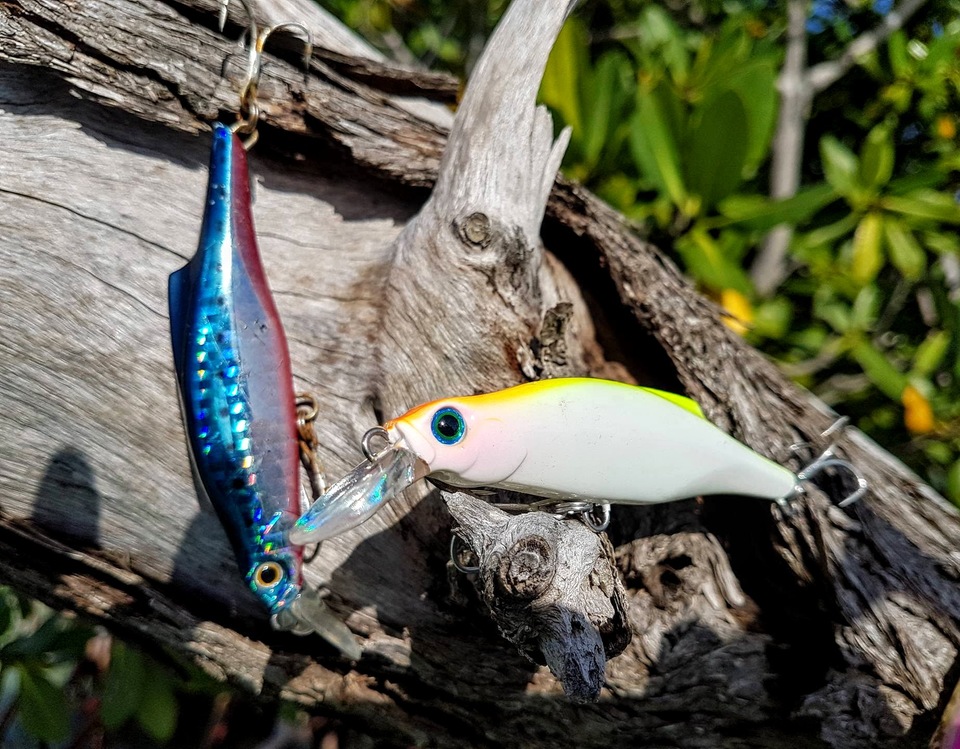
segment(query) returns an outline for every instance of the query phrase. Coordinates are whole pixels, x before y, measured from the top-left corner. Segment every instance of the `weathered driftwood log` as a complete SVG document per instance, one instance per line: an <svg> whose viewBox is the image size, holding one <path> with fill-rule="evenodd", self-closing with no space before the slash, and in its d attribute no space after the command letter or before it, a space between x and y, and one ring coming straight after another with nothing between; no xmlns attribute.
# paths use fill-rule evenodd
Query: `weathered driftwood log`
<svg viewBox="0 0 960 749"><path fill-rule="evenodd" d="M960 635L960 526L955 513L885 453L854 432L841 444L875 488L867 500L846 513L813 495L796 516L785 519L760 502L727 498L617 511L610 534L626 587L626 615L634 640L607 665L606 686L597 705L572 705L546 670L535 668L499 636L481 604L448 565L450 517L436 493L396 502L358 530L325 544L307 574L365 643L361 661L347 665L323 643L273 633L241 582L217 520L197 505L184 448L167 342L166 277L192 253L200 220L207 146L203 123L233 111L241 63L234 43L215 30L214 0L14 0L0 5L0 125L6 153L0 168L0 281L5 335L0 361L0 575L53 605L79 610L156 651L187 658L236 685L298 701L401 743L607 746L627 740L659 746L905 746L926 744L956 678ZM448 115L402 95L450 96L445 80L338 53L315 57L307 76L297 66L298 45L269 62L262 88L263 126L251 163L259 181L255 213L268 272L290 339L298 388L316 391L323 409L322 457L333 475L358 461L358 437L378 420L431 396L494 388L541 375L606 375L684 391L701 402L710 419L759 451L785 461L787 444L818 435L833 418L722 325L716 310L594 196L553 177L562 149L533 99L544 59L568 7L564 0L517 0L475 72L439 172Z"/></svg>

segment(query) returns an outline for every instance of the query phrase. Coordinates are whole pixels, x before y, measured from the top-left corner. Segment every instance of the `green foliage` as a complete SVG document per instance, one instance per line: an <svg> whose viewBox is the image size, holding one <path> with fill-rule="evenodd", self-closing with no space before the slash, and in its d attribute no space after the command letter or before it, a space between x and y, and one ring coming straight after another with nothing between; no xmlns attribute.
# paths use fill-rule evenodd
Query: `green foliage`
<svg viewBox="0 0 960 749"><path fill-rule="evenodd" d="M73 665L80 657L91 630L59 618L19 597L7 589L0 587L0 684L2 688L2 702L8 710L16 712L17 721L25 732L41 741L52 743L63 741L69 736L71 713L65 688Z"/></svg>
<svg viewBox="0 0 960 749"><path fill-rule="evenodd" d="M785 369L930 478L934 485L960 503L960 243L955 234L960 218L955 195L960 158L957 143L960 79L960 4L957 0L931 0L913 20L813 102L809 117L800 191L789 200L771 201L767 188L778 109L777 77L784 58L784 6L751 0L697 0L672 7L643 0L609 0L585 5L565 26L548 62L540 99L552 109L558 127L573 127L563 169L643 226L656 244L672 250L703 290L729 307L749 339L783 364ZM376 16L380 44L393 27L418 57L461 71L470 64L478 37L488 33L506 2L454 3L372 0L338 0L335 4L355 27L367 30ZM812 3L808 52L811 64L837 57L855 35L877 24L889 3ZM790 227L789 276L771 297L756 294L750 272L768 233L780 224ZM441 36L459 49L456 60L439 52ZM431 29L448 31L426 45Z"/></svg>
<svg viewBox="0 0 960 749"><path fill-rule="evenodd" d="M117 729L134 718L148 734L158 741L164 742L170 739L176 726L178 708L172 679L159 665L142 654L119 641L114 641L111 653L111 662L104 686L101 716L104 725L109 729Z"/></svg>
<svg viewBox="0 0 960 749"><path fill-rule="evenodd" d="M18 667L20 697L19 702L19 713L24 729L41 741L53 743L63 741L68 737L70 729L70 714L66 696L60 687L54 684L41 667L28 663Z"/></svg>
<svg viewBox="0 0 960 749"><path fill-rule="evenodd" d="M321 5L380 48L402 61L412 53L418 60L431 67L441 67L462 74L472 65L484 42L508 4L508 0L323 0Z"/></svg>
<svg viewBox="0 0 960 749"><path fill-rule="evenodd" d="M118 641L113 641L108 664L96 664L88 651L95 642L110 640L107 636L77 621L61 616L4 588L0 588L0 707L12 720L8 733L11 737L24 735L48 744L61 744L91 721L101 724L108 732L128 728L131 721L157 743L167 743L176 731L179 706L176 691L187 687L176 680L153 660ZM100 709L91 715L84 705L97 705Z"/></svg>

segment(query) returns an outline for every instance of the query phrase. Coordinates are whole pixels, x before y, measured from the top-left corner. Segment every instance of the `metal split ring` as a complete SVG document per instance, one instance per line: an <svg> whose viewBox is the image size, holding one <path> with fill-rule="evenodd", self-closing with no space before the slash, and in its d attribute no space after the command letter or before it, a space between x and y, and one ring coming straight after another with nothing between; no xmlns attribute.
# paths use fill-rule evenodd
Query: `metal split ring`
<svg viewBox="0 0 960 749"><path fill-rule="evenodd" d="M298 410L298 418L301 422L315 421L319 413L319 405L316 396L311 393L305 392L296 394L296 406ZM300 409L304 409L302 413L299 412Z"/></svg>
<svg viewBox="0 0 960 749"><path fill-rule="evenodd" d="M361 440L361 447L364 454L368 461L373 462L389 447L390 443L389 436L386 430L379 425L368 430L363 436ZM378 450L374 450L372 444L372 440L378 437L384 441L384 446Z"/></svg>
<svg viewBox="0 0 960 749"><path fill-rule="evenodd" d="M598 534L607 530L610 524L611 518L611 507L610 503L598 503L593 505L590 509L583 512L580 515L582 521L589 529Z"/></svg>
<svg viewBox="0 0 960 749"><path fill-rule="evenodd" d="M460 551L466 550L475 554L457 532L453 532L451 536L450 549L450 559L455 568L460 572L466 574L473 574L479 572L480 566L469 566L462 564L459 560Z"/></svg>

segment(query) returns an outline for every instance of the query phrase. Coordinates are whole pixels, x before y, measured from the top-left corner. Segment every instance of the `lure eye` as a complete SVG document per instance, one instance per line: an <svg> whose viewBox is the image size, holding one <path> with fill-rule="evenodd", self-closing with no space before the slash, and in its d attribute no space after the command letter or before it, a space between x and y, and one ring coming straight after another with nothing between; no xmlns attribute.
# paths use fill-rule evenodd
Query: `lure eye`
<svg viewBox="0 0 960 749"><path fill-rule="evenodd" d="M261 564L257 567L254 573L254 578L256 583L260 588L269 589L278 585L282 580L284 576L284 572L282 566L276 562L270 561Z"/></svg>
<svg viewBox="0 0 960 749"><path fill-rule="evenodd" d="M433 434L438 441L447 445L457 444L465 435L466 427L463 417L458 411L452 408L443 408L435 413L431 425Z"/></svg>

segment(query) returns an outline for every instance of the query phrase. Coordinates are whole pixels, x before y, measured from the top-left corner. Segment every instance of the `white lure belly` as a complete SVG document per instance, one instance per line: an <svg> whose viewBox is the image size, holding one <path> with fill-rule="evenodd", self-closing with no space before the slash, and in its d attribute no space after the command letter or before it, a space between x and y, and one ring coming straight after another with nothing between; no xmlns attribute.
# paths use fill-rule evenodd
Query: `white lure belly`
<svg viewBox="0 0 960 749"><path fill-rule="evenodd" d="M527 384L490 394L440 400L417 408L386 426L391 438L413 450L428 465L430 474L453 486L493 486L545 497L562 497L616 503L660 503L706 494L736 494L778 500L790 495L798 481L794 473L744 446L695 412L693 401L611 381L578 378L551 380ZM435 432L435 415L446 411L452 423L458 413L464 424L464 434L449 445Z"/></svg>

